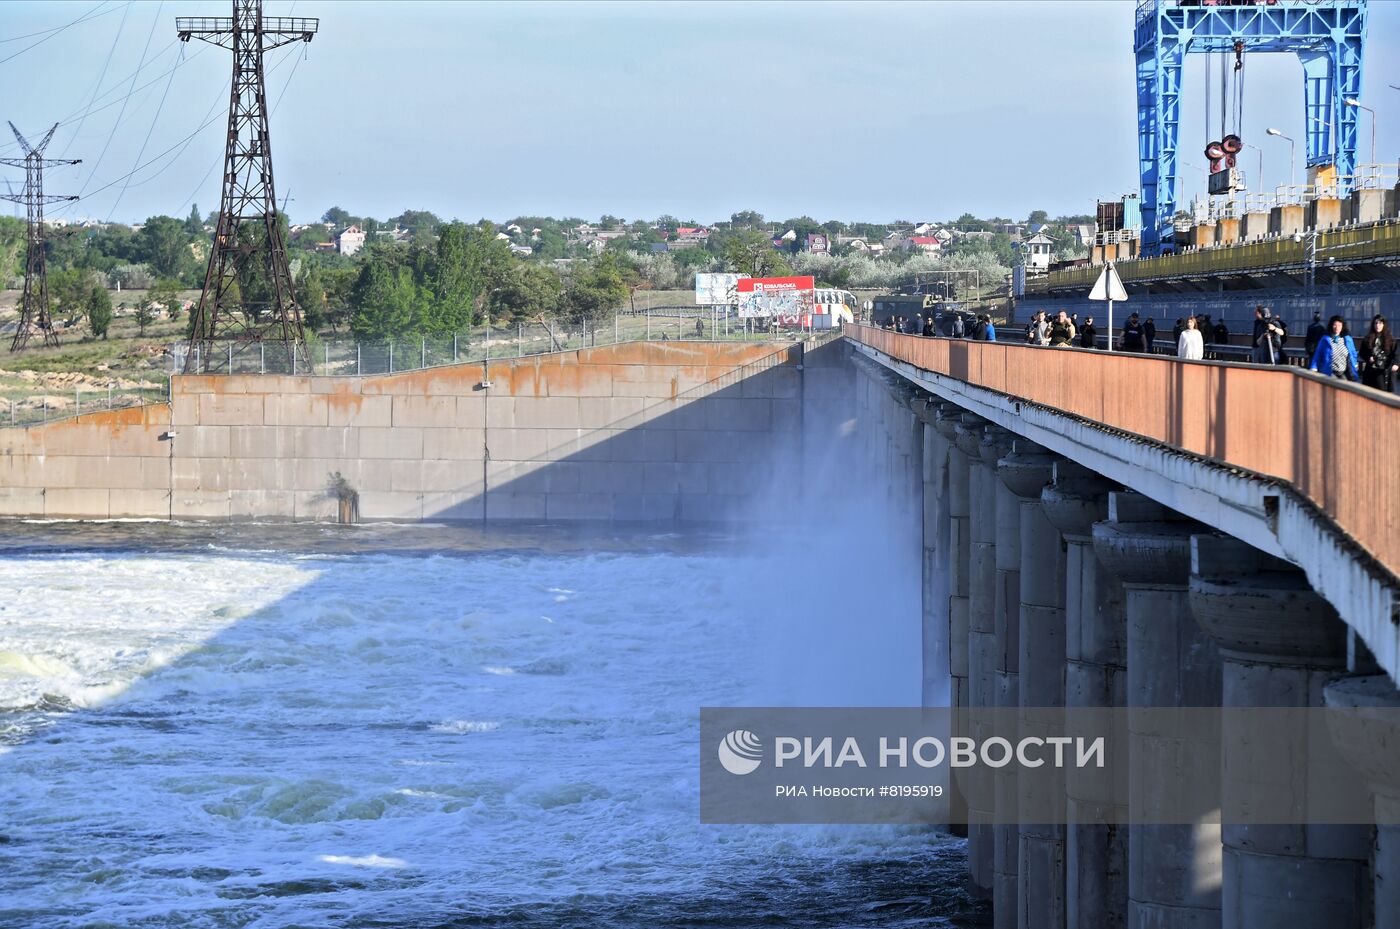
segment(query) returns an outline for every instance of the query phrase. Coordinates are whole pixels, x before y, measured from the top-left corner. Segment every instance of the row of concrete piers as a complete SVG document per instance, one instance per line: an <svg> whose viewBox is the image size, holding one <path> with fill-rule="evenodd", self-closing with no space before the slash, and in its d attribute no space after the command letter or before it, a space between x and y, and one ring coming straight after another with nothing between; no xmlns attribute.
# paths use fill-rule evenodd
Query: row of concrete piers
<svg viewBox="0 0 1400 929"><path fill-rule="evenodd" d="M922 475L925 699L950 678L949 704L960 707L1400 707L1400 692L1297 569L976 416L872 369L867 403L882 393L891 450ZM1196 825L1119 825L1130 818L1084 799L1106 795L1083 779L1104 774L1068 771L1062 799L1068 825L1037 825L1010 814L1027 799L1014 771L999 774L991 791L969 781L952 819L967 822L969 880L976 893L991 900L995 927L1177 929L1289 927L1293 929L1400 929L1400 827L1355 825L1221 826L1219 809L1202 809ZM1252 778L1270 776L1229 755L1249 740L1222 738L1223 763L1182 736L1142 726L1129 732L1129 796L1157 789L1162 782L1218 783L1225 797L1249 797ZM1386 767L1383 748L1358 740L1340 742L1323 726L1307 735L1309 752L1339 751L1369 778L1375 804L1392 812L1400 802L1400 772Z"/></svg>

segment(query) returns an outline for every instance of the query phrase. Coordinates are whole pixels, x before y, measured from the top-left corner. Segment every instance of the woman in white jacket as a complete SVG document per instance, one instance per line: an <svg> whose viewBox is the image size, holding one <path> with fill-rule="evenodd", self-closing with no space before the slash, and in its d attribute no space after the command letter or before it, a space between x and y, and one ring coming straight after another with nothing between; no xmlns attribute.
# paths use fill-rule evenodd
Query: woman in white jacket
<svg viewBox="0 0 1400 929"><path fill-rule="evenodd" d="M1196 317L1192 315L1187 317L1185 321L1185 327L1180 334L1178 340L1178 358L1197 360L1203 359L1203 339L1199 330Z"/></svg>

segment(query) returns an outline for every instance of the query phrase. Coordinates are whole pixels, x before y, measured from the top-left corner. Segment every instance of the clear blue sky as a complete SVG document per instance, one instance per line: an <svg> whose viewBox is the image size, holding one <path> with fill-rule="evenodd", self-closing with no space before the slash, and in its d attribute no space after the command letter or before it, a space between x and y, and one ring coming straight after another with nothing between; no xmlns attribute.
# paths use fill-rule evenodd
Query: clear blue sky
<svg viewBox="0 0 1400 929"><path fill-rule="evenodd" d="M665 213L709 222L749 208L776 219L797 215L878 221L978 215L1089 212L1094 201L1137 189L1131 2L757 3L343 3L267 0L266 15L320 16L322 29L309 47L293 46L270 55L268 83L278 190L295 221L311 221L332 205L384 219L411 207L463 219L534 214L652 218ZM0 19L0 118L12 120L33 140L55 121L64 119L49 153L85 163L48 174L48 190L90 195L63 215L123 220L217 208L230 60L222 48L174 41L175 15L228 15L229 3L210 0L5 2ZM1303 139L1302 72L1293 55L1258 55L1248 60L1243 137L1264 149L1266 183L1287 181L1288 145L1263 133L1268 125ZM1400 71L1400 2L1373 2L1362 101L1379 111L1379 160L1400 158ZM1203 55L1188 64L1182 147L1188 162L1204 165ZM78 118L95 94L98 107L150 82L126 101ZM1369 160L1370 116L1362 113L1360 158ZM57 33L19 37L75 21L92 10L92 17ZM159 155L125 187L114 180ZM1188 190L1203 183L1196 169L1182 168ZM1241 166L1254 175L1258 155L1247 149ZM13 156L15 145L0 139L0 156Z"/></svg>

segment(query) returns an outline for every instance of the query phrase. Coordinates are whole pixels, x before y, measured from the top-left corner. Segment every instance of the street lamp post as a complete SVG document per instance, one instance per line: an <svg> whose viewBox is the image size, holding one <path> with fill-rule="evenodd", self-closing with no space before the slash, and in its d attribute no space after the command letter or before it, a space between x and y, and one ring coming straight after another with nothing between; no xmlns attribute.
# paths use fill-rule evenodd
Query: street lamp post
<svg viewBox="0 0 1400 929"><path fill-rule="evenodd" d="M1264 188L1262 184L1263 178L1262 164L1263 158L1263 153L1261 148L1250 143L1245 142L1244 145L1249 148L1254 149L1258 154L1258 172L1257 176L1258 190L1262 193Z"/></svg>
<svg viewBox="0 0 1400 929"><path fill-rule="evenodd" d="M1376 166L1376 114L1375 110L1362 104L1356 98L1346 98L1344 102L1349 106L1364 110L1370 114L1371 120L1371 164Z"/></svg>
<svg viewBox="0 0 1400 929"><path fill-rule="evenodd" d="M1267 128L1266 134L1272 136L1281 138L1288 142L1290 146L1290 188L1296 184L1296 160L1295 155L1296 147L1293 139L1275 128Z"/></svg>

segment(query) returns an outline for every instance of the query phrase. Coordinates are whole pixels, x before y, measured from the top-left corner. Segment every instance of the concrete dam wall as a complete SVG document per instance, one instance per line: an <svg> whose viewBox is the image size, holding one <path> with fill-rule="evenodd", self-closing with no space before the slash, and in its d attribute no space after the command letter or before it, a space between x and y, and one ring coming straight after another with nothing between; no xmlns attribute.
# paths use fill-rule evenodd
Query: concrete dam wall
<svg viewBox="0 0 1400 929"><path fill-rule="evenodd" d="M596 520L705 522L744 517L774 469L796 472L803 420L828 400L848 396L852 375L841 345L688 343L628 344L372 377L192 376L174 378L170 405L101 412L34 428L0 429L0 515L13 517L334 520L338 514L337 475L358 497L360 518L403 520Z"/></svg>

